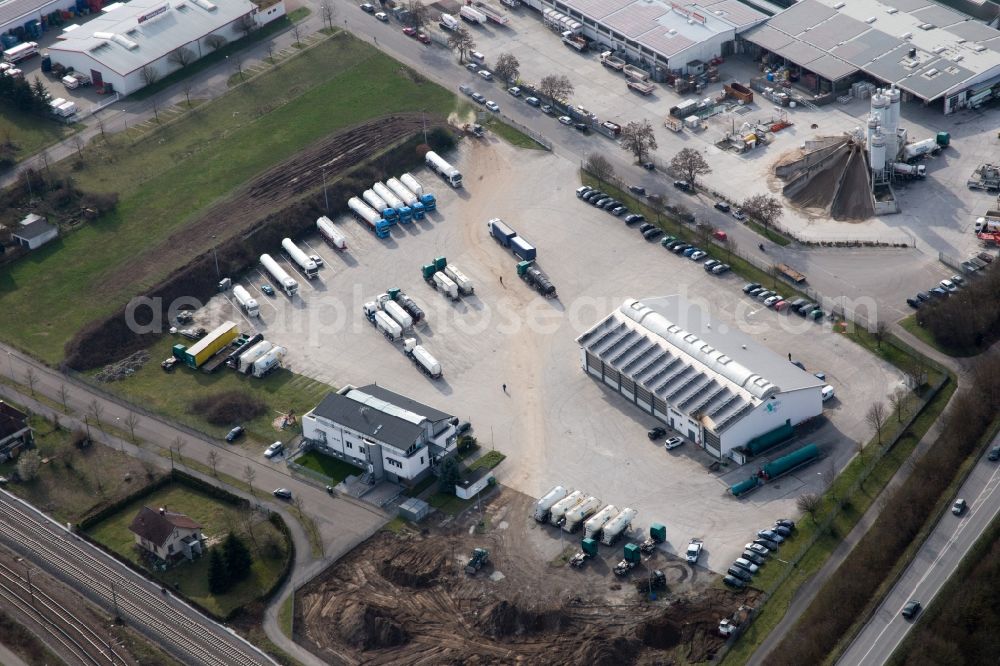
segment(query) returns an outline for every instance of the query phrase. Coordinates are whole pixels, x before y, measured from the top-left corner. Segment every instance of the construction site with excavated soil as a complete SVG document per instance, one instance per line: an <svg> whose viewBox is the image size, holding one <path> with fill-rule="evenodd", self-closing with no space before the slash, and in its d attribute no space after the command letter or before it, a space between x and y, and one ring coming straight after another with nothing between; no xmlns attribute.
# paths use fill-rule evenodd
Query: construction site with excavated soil
<svg viewBox="0 0 1000 666"><path fill-rule="evenodd" d="M599 555L577 570L566 563L579 548L580 537L532 519L533 499L504 487L456 519L435 512L425 520L425 527L379 532L298 591L295 601L294 631L296 641L331 664L465 664L524 663L609 665L707 662L722 647L724 639L718 632L719 621L758 599L757 591L735 592L722 586L718 575L657 549L624 578L611 572L628 541L642 540L637 533L613 546L601 546ZM474 548L488 549L490 562L474 575L464 569ZM656 569L664 573L667 587L652 594L638 591Z"/></svg>

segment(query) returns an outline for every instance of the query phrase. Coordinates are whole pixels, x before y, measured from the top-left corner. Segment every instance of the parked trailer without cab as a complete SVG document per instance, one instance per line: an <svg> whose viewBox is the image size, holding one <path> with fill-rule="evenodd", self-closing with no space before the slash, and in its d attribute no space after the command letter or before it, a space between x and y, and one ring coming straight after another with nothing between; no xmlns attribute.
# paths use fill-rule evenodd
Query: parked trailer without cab
<svg viewBox="0 0 1000 666"><path fill-rule="evenodd" d="M619 514L619 509L613 505L608 505L595 514L584 523L584 538L595 538L600 532L604 525L617 515Z"/></svg>
<svg viewBox="0 0 1000 666"><path fill-rule="evenodd" d="M346 236L340 231L328 217L324 216L317 219L317 228L326 240L330 244L337 249L342 250L347 248Z"/></svg>
<svg viewBox="0 0 1000 666"><path fill-rule="evenodd" d="M425 348L416 343L416 339L409 338L404 341L404 351L406 354L422 372L433 379L441 378L442 374L441 365Z"/></svg>
<svg viewBox="0 0 1000 666"><path fill-rule="evenodd" d="M433 274L432 279L435 288L444 293L453 300L458 300L459 296L459 289L455 282L450 279L445 273L438 271Z"/></svg>
<svg viewBox="0 0 1000 666"><path fill-rule="evenodd" d="M401 183L414 193L423 205L426 211L431 211L436 209L436 199L432 194L425 192L423 187L419 181L410 173L404 173L400 178Z"/></svg>
<svg viewBox="0 0 1000 666"><path fill-rule="evenodd" d="M602 503L597 497L591 496L569 510L565 515L562 529L566 532L571 533L581 526L585 520L596 512L597 512Z"/></svg>
<svg viewBox="0 0 1000 666"><path fill-rule="evenodd" d="M255 362L262 357L272 349L274 345L270 341L262 340L253 346L238 357L235 370L243 374L249 374Z"/></svg>
<svg viewBox="0 0 1000 666"><path fill-rule="evenodd" d="M449 278L455 282L462 294L467 295L474 293L474 286L472 280L470 279L455 266L451 264L447 264L444 271Z"/></svg>
<svg viewBox="0 0 1000 666"><path fill-rule="evenodd" d="M624 508L618 515L613 518L603 527L602 532L601 542L606 545L613 545L630 526L637 514L637 510L630 508Z"/></svg>
<svg viewBox="0 0 1000 666"><path fill-rule="evenodd" d="M585 497L581 491L574 491L553 505L550 510L549 521L551 525L560 526L567 511L584 501Z"/></svg>
<svg viewBox="0 0 1000 666"><path fill-rule="evenodd" d="M287 351L284 347L276 346L258 359L253 363L251 373L253 377L260 378L265 376L275 369L280 366L281 359Z"/></svg>
<svg viewBox="0 0 1000 666"><path fill-rule="evenodd" d="M272 277L281 289L290 297L294 296L298 289L298 283L268 254L263 254L260 258L261 263L265 269Z"/></svg>
<svg viewBox="0 0 1000 666"><path fill-rule="evenodd" d="M536 504L534 512L534 519L538 522L544 522L548 520L550 509L558 502L566 498L569 493L567 489L561 486L555 486L539 500Z"/></svg>

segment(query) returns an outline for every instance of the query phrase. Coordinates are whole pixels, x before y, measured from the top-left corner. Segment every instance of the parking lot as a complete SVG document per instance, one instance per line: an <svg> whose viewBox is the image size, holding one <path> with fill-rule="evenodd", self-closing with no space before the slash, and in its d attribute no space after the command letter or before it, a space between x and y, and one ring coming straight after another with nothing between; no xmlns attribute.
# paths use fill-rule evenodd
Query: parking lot
<svg viewBox="0 0 1000 666"><path fill-rule="evenodd" d="M823 325L777 313L744 296L738 276L709 276L700 265L669 253L611 215L580 202L573 193L579 183L576 164L546 152L517 150L497 140L465 142L451 160L464 174L465 189L454 191L424 169L415 174L438 198L439 210L420 222L394 228L390 239L379 240L351 217L336 218L349 239L347 252L335 252L313 236L303 242L327 263L314 282L299 276L300 292L295 298L261 296L258 287L273 280L254 271L242 281L262 302L260 321L251 323L271 341L288 348L287 367L337 386L377 382L472 422L480 443L509 455L497 472L501 481L536 498L556 483L581 489L617 505L638 508L638 530L655 521L669 525L671 548L681 551L690 537L705 537L708 566L721 571L738 552L754 526L794 512L800 493L821 488L829 462L819 462L738 502L725 492L748 473L731 465L718 474L707 471L711 459L691 443L668 453L645 437L651 419L583 374L575 338L628 297L647 298L678 293L708 309L716 325L737 325L782 356L790 354L813 372L823 370L839 394L808 438L827 449L838 470L854 452L852 440L870 437L862 415L871 401L883 398L902 381L898 372L852 346ZM443 379L428 380L403 354L399 343L388 342L362 315L361 305L391 287L400 287L428 313L413 335L443 364ZM545 300L516 277L515 258L487 236L486 221L499 216L538 249L538 264L554 282L560 298ZM453 302L422 281L420 266L444 255L475 282L475 294ZM213 321L242 316L222 295L211 302L205 314ZM279 246L271 253L292 272Z"/></svg>

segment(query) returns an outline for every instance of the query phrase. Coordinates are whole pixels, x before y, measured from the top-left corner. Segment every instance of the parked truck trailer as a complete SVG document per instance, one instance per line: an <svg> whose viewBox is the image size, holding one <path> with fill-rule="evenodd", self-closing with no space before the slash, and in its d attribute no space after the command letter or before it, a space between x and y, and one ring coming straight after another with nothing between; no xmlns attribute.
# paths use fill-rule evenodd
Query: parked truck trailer
<svg viewBox="0 0 1000 666"><path fill-rule="evenodd" d="M439 174L455 189L462 187L462 175L457 169L441 158L438 154L433 151L429 151L425 156L425 162L427 166Z"/></svg>
<svg viewBox="0 0 1000 666"><path fill-rule="evenodd" d="M375 234L378 238L385 238L389 236L389 229L391 225L377 212L360 199L356 197L351 197L348 201L349 208L354 212L358 219L366 224Z"/></svg>
<svg viewBox="0 0 1000 666"><path fill-rule="evenodd" d="M565 532L571 533L581 526L586 519L598 511L601 505L601 500L594 496L589 496L583 501L566 512L563 523L562 528Z"/></svg>
<svg viewBox="0 0 1000 666"><path fill-rule="evenodd" d="M563 499L555 503L549 510L549 523L556 526L561 525L567 511L586 499L584 493L580 491L574 491Z"/></svg>
<svg viewBox="0 0 1000 666"><path fill-rule="evenodd" d="M606 523L620 513L619 509L613 505L608 505L596 513L584 523L584 538L596 538Z"/></svg>
<svg viewBox="0 0 1000 666"><path fill-rule="evenodd" d="M404 204L410 208L412 212L412 218L417 220L424 219L425 209L423 204L416 195L397 178L391 178L386 181L387 187L402 200Z"/></svg>
<svg viewBox="0 0 1000 666"><path fill-rule="evenodd" d="M504 247L510 247L512 239L518 234L498 218L492 218L487 224L490 235L499 243Z"/></svg>
<svg viewBox="0 0 1000 666"><path fill-rule="evenodd" d="M373 323L377 329L390 341L397 341L402 335L403 331L399 324L383 311L379 310L373 315Z"/></svg>
<svg viewBox="0 0 1000 666"><path fill-rule="evenodd" d="M383 309L394 321L396 321L403 331L411 329L413 325L413 318L398 304L390 299L381 304Z"/></svg>
<svg viewBox="0 0 1000 666"><path fill-rule="evenodd" d="M262 378L280 366L281 360L287 351L285 347L275 346L259 358L253 363L251 373L254 378Z"/></svg>
<svg viewBox="0 0 1000 666"><path fill-rule="evenodd" d="M509 19L507 15L501 11L492 7L483 0L474 0L475 9L485 15L488 20L499 25L504 26L509 23Z"/></svg>
<svg viewBox="0 0 1000 666"><path fill-rule="evenodd" d="M390 289L389 292L397 303L412 317L415 324L423 320L425 316L424 312L414 300L404 293L396 289Z"/></svg>
<svg viewBox="0 0 1000 666"><path fill-rule="evenodd" d="M248 338L233 351L229 355L226 360L226 364L230 367L234 369L238 368L239 357L251 349L260 342L263 341L263 336L261 333L257 333Z"/></svg>
<svg viewBox="0 0 1000 666"><path fill-rule="evenodd" d="M517 236L510 239L510 248L513 253L523 261L531 261L535 259L537 254L536 248L526 241L523 237Z"/></svg>
<svg viewBox="0 0 1000 666"><path fill-rule="evenodd" d="M463 5L460 9L459 13L461 18L467 22L470 23L479 25L485 23L487 19L486 15L480 11L468 5Z"/></svg>
<svg viewBox="0 0 1000 666"><path fill-rule="evenodd" d="M413 210L408 206L391 190L383 182L377 182L373 184L372 189L379 197L396 210L399 222L404 223L409 223L413 218Z"/></svg>
<svg viewBox="0 0 1000 666"><path fill-rule="evenodd" d="M408 338L404 342L404 351L406 354L420 370L433 379L441 378L442 374L441 366L434 356L427 351L424 347L416 343L416 339Z"/></svg>
<svg viewBox="0 0 1000 666"><path fill-rule="evenodd" d="M410 173L404 173L400 178L401 183L414 193L424 206L425 211L431 211L436 209L436 200L434 196L428 192L426 192L420 182Z"/></svg>
<svg viewBox="0 0 1000 666"><path fill-rule="evenodd" d="M625 508L617 515L605 524L602 530L601 543L608 545L613 545L630 526L637 514L637 510L630 508Z"/></svg>
<svg viewBox="0 0 1000 666"><path fill-rule="evenodd" d="M367 189L362 193L362 197L366 203L380 213L387 222L394 225L398 220L398 213L392 206L371 189Z"/></svg>
<svg viewBox="0 0 1000 666"><path fill-rule="evenodd" d="M253 346L238 357L235 370L243 374L249 374L252 369L254 363L272 349L274 345L270 341L262 340Z"/></svg>
<svg viewBox="0 0 1000 666"><path fill-rule="evenodd" d="M184 349L179 360L192 368L197 369L217 353L234 341L240 335L237 323L226 321L190 347Z"/></svg>
<svg viewBox="0 0 1000 666"><path fill-rule="evenodd" d="M453 281L454 281L463 295L468 295L474 293L474 286L472 280L470 279L455 266L452 264L447 264L444 271L447 276Z"/></svg>
<svg viewBox="0 0 1000 666"><path fill-rule="evenodd" d="M557 484L536 503L533 516L537 522L544 522L548 519L550 510L556 503L566 498L569 493L567 489Z"/></svg>
<svg viewBox="0 0 1000 666"><path fill-rule="evenodd" d="M233 289L233 295L240 308L250 317L255 317L259 316L259 304L242 285L236 285Z"/></svg>
<svg viewBox="0 0 1000 666"><path fill-rule="evenodd" d="M345 250L347 247L346 236L334 224L328 217L323 216L317 219L317 228L330 245L339 250Z"/></svg>
<svg viewBox="0 0 1000 666"><path fill-rule="evenodd" d="M443 272L439 271L433 273L432 280L435 287L437 289L453 300L458 300L459 296L459 290L457 284L452 280Z"/></svg>
<svg viewBox="0 0 1000 666"><path fill-rule="evenodd" d="M282 246L294 263L298 266L308 279L315 279L319 273L317 264L289 238L285 237L282 241Z"/></svg>
<svg viewBox="0 0 1000 666"><path fill-rule="evenodd" d="M298 289L298 283L268 254L263 254L260 258L261 263L265 269L272 277L279 287L290 297L294 296Z"/></svg>

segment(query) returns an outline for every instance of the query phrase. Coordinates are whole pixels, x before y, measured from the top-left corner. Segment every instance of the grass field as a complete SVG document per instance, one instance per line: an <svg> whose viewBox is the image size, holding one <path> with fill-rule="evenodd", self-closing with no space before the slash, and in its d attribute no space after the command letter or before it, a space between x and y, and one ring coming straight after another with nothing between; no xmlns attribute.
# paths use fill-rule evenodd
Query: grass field
<svg viewBox="0 0 1000 666"><path fill-rule="evenodd" d="M68 125L51 119L24 113L4 107L0 113L0 142L10 141L16 145L15 160L20 161L67 136L71 135L80 125Z"/></svg>
<svg viewBox="0 0 1000 666"><path fill-rule="evenodd" d="M187 515L201 524L210 549L214 542L223 540L232 527L237 534L244 537L254 557L250 576L223 595L215 596L208 592L207 574L209 561L207 555L193 562L180 563L164 572L152 572L154 577L172 587L178 582L182 594L215 613L223 615L250 602L271 586L280 574L289 551L283 535L265 519L259 519L253 527L253 539L262 546L269 541L279 544L278 557L268 558L260 553L267 553L267 548L255 549L254 542L239 526L238 509L207 495L178 484L171 484L129 505L89 530L90 536L120 555L143 567L134 547L134 535L127 529L141 506L164 507Z"/></svg>
<svg viewBox="0 0 1000 666"><path fill-rule="evenodd" d="M331 479L331 485L339 484L349 475L359 476L364 473L361 469L339 459L314 451L310 451L295 459L296 463L326 476Z"/></svg>
<svg viewBox="0 0 1000 666"><path fill-rule="evenodd" d="M159 361L169 355L175 339L165 338L149 349L152 360L127 380L102 385L105 389L119 394L128 400L221 439L233 425L213 426L189 410L191 402L200 398L234 390L247 392L263 401L267 406L265 413L256 419L241 424L247 429L247 436L236 442L257 453L263 444L268 444L276 440L288 441L299 428L276 431L271 423L276 417L291 410L299 417L318 403L333 387L283 369L279 369L260 379L240 374L226 368L221 368L211 375L179 365L170 374L159 368Z"/></svg>
<svg viewBox="0 0 1000 666"><path fill-rule="evenodd" d="M454 94L428 82L375 49L342 34L217 99L197 108L192 114L156 132L150 132L134 143L124 136L114 136L109 147L98 139L85 152L85 167L72 176L83 190L119 192L118 210L0 270L0 307L4 312L4 338L54 364L62 359L64 342L85 323L113 311L150 284L102 282L102 276L143 248L154 246L188 224L206 207L255 175L335 131L385 113L420 110L446 115L457 104ZM154 258L158 264L152 284L192 257L167 254ZM207 252L214 240L205 237L204 248Z"/></svg>

